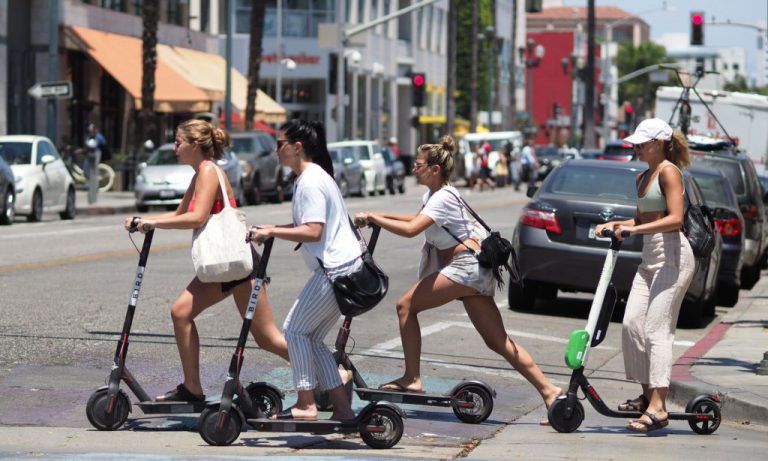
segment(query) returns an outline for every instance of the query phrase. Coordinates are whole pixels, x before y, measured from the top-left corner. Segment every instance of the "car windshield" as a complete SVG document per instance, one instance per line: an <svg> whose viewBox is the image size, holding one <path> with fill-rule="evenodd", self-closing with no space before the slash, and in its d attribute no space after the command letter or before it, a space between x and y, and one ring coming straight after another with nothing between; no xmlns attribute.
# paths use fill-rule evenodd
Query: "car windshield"
<svg viewBox="0 0 768 461"><path fill-rule="evenodd" d="M338 150L332 149L330 151L329 149L329 154L333 162L337 163L341 163L341 154Z"/></svg>
<svg viewBox="0 0 768 461"><path fill-rule="evenodd" d="M694 161L701 165L715 169L723 172L730 182L736 194L739 195L745 194L745 187L744 180L741 173L741 168L737 161L725 159L721 159L714 157L700 157L694 156Z"/></svg>
<svg viewBox="0 0 768 461"><path fill-rule="evenodd" d="M152 154L147 161L147 165L173 165L178 164L177 157L175 153L172 149L159 149Z"/></svg>
<svg viewBox="0 0 768 461"><path fill-rule="evenodd" d="M363 145L361 146L353 146L354 151L357 158L361 160L370 160L370 156L368 147L367 145Z"/></svg>
<svg viewBox="0 0 768 461"><path fill-rule="evenodd" d="M254 152L254 138L231 138L232 144L232 149L239 157L252 155Z"/></svg>
<svg viewBox="0 0 768 461"><path fill-rule="evenodd" d="M0 156L10 165L18 165L31 164L32 152L32 143L28 142L0 142Z"/></svg>
<svg viewBox="0 0 768 461"><path fill-rule="evenodd" d="M561 195L576 195L590 197L612 198L627 201L634 201L638 198L635 186L635 180L637 172L631 169L609 168L597 168L593 166L579 166L569 165L555 170L552 177L545 182L545 192Z"/></svg>
<svg viewBox="0 0 768 461"><path fill-rule="evenodd" d="M704 196L706 204L711 207L724 206L732 206L733 204L728 198L728 185L727 180L721 177L708 175L694 175L695 178Z"/></svg>

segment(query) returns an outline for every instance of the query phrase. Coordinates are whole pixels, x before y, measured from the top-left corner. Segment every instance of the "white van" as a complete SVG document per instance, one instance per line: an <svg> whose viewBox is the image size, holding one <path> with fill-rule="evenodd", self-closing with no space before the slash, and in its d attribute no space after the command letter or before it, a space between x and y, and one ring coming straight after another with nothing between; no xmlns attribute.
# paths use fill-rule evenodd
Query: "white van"
<svg viewBox="0 0 768 461"><path fill-rule="evenodd" d="M501 132L467 133L459 142L459 153L464 162L456 166L461 170L457 172L459 177L467 178L473 170L474 153L479 143L486 140L491 146L492 150L489 156L488 163L489 168L493 171L499 156L499 152L503 150L507 142L511 142L513 147L513 155L519 155L523 141L523 137L521 131L501 131Z"/></svg>

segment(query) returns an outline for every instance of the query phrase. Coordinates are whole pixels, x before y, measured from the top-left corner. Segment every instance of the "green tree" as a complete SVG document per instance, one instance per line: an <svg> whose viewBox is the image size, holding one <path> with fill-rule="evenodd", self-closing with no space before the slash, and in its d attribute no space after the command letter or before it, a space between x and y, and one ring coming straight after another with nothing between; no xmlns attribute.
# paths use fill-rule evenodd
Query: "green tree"
<svg viewBox="0 0 768 461"><path fill-rule="evenodd" d="M625 43L620 46L617 58L617 64L619 77L651 65L675 62L666 54L666 50L663 46L650 42L645 42L636 47L629 43ZM644 74L619 86L619 103L630 101L637 110L643 112L655 106L655 94L658 87L670 83L666 82L650 82L650 74Z"/></svg>
<svg viewBox="0 0 768 461"><path fill-rule="evenodd" d="M470 33L472 29L472 1L457 1L457 25L456 32L457 36L456 63L457 72L456 89L458 94L456 98L456 115L466 119L470 119L470 87L472 82L470 70L472 66L472 42L478 38ZM487 65L481 47L478 65L477 80L478 104L484 111L487 104L488 86L489 82ZM489 25L493 25L492 0L479 0L479 19L478 30L483 31Z"/></svg>

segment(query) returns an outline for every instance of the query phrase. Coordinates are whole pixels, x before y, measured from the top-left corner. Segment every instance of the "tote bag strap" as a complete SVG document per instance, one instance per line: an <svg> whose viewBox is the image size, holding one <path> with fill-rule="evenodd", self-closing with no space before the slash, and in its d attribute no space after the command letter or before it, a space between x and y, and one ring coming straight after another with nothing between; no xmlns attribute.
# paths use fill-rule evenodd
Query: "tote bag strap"
<svg viewBox="0 0 768 461"><path fill-rule="evenodd" d="M219 167L214 164L215 169L217 174L221 192L222 194L222 200L225 208L231 208L224 183L222 173Z"/></svg>
<svg viewBox="0 0 768 461"><path fill-rule="evenodd" d="M364 254L368 252L367 244L360 234L358 230L354 225L352 221L348 214L348 221L352 230L356 237L360 245L362 252L359 257L362 258ZM327 277L327 271L323 263L320 259L316 257L321 268L323 269ZM298 249L298 245L296 249L294 250Z"/></svg>

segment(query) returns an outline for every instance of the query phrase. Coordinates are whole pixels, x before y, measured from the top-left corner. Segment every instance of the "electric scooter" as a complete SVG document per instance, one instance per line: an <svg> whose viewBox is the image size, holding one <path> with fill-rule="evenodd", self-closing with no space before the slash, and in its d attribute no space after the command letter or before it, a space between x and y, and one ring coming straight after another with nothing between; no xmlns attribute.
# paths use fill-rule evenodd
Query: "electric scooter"
<svg viewBox="0 0 768 461"><path fill-rule="evenodd" d="M236 402L231 397L235 392L239 370L238 363L242 361L242 352L250 323L250 319L247 312L237 347L237 351L233 357L221 401L210 403L201 414L198 421L198 431L205 442L211 445L218 446L231 445L239 436L244 422L261 432L299 432L317 434L358 433L368 446L379 449L390 448L398 443L404 431L404 412L396 406L388 402L370 403L357 414L356 418L350 421L322 420L311 421L289 420L273 420L268 417L281 409L271 412L269 406L258 403L273 400L274 396L260 396L259 391L268 393L271 389L259 388L252 389L250 395L246 394ZM268 255L267 245L271 248L273 238L266 239L264 254ZM375 237L370 240L374 244L367 247L372 254L375 244ZM374 229L374 236L378 235L379 227ZM259 295L254 286L255 297Z"/></svg>
<svg viewBox="0 0 768 461"><path fill-rule="evenodd" d="M618 257L618 253L622 243L610 229L603 229L602 236L611 238L610 248L605 261L585 329L572 331L566 350L565 357L566 365L573 370L567 394L557 398L549 408L548 418L552 427L559 432L569 433L578 429L584 418L584 410L576 392L580 389L596 411L604 416L628 419L636 419L642 416L642 412L616 411L610 409L602 399L583 373L590 349L597 346L604 340L617 298L616 289L610 280ZM698 395L689 401L684 413L668 412L668 420L684 420L688 422L692 430L699 434L710 434L716 431L721 421L720 399L715 395Z"/></svg>
<svg viewBox="0 0 768 461"><path fill-rule="evenodd" d="M123 380L139 401L135 404L146 414L193 414L202 412L206 407L207 401L157 401L152 399L142 387L126 366L127 354L132 323L155 230L148 230L145 235L137 269L132 287L127 311L121 335L119 339L107 385L99 388L92 394L87 403L86 414L89 421L97 430L117 430L125 423L132 409L130 400L126 392L119 386ZM278 389L266 383L252 383L246 390L264 400L270 398L268 410L280 412L282 395ZM257 274L264 274L269 255L267 252L262 258ZM137 232L138 217L134 217L129 233ZM256 299L252 299L254 306Z"/></svg>

